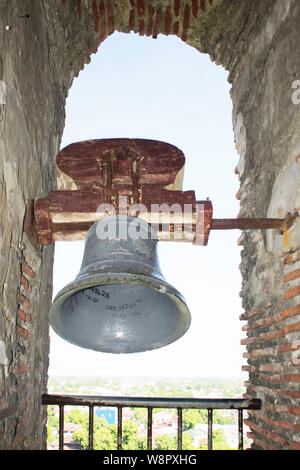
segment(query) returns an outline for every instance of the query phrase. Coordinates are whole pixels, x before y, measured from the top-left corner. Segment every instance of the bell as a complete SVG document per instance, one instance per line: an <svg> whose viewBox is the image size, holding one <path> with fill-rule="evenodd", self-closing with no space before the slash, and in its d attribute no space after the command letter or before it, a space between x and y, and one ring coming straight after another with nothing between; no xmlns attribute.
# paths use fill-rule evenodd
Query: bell
<svg viewBox="0 0 300 470"><path fill-rule="evenodd" d="M126 216L107 217L93 225L87 234L83 259L80 271L75 279L58 293L50 310L50 324L56 333L69 342L81 347L108 353L133 353L156 349L176 341L188 330L191 321L190 312L181 294L166 282L160 270L157 254L157 233L142 219Z"/></svg>

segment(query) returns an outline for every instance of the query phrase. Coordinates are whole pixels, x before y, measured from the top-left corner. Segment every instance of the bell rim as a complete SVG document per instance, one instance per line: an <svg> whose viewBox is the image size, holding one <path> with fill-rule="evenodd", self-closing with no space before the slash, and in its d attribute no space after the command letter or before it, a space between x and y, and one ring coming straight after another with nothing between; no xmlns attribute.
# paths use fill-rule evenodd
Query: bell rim
<svg viewBox="0 0 300 470"><path fill-rule="evenodd" d="M191 323L191 313L182 294L175 288L165 281L160 279L156 279L150 276L122 273L113 273L108 277L110 273L97 274L97 280L101 286L119 284L124 284L129 281L131 285L135 285L152 288L172 298L176 303L180 302L180 310L183 316L184 321L179 335L175 335L169 341L162 345L156 345L145 350L120 352L113 352L113 354L128 354L145 352L158 349L170 345L182 337L189 330ZM86 289L95 285L95 276L87 275L85 277L76 279L68 284L61 290L56 295L50 308L49 315L49 323L51 327L59 336L75 346L91 350L92 348L79 345L67 338L63 336L61 331L52 324L51 319L54 318L59 308L71 295L75 294L81 290ZM93 349L98 352L112 353L112 351L106 351L102 349ZM103 283L101 279L103 277Z"/></svg>
<svg viewBox="0 0 300 470"><path fill-rule="evenodd" d="M72 289L72 294L73 294L83 289L94 286L95 278L100 281L99 285L124 284L129 280L129 284L134 284L146 287L150 287L154 288L162 293L167 293L163 290L156 288L163 284L166 290L169 290L172 295L179 297L182 302L186 305L187 310L189 310L186 304L186 302L182 294L178 290L163 279L154 277L150 275L149 276L141 274L126 273L106 272L102 273L97 273L97 275L85 275L77 278L69 283L57 293L53 301L52 305ZM139 282L132 282L137 281Z"/></svg>

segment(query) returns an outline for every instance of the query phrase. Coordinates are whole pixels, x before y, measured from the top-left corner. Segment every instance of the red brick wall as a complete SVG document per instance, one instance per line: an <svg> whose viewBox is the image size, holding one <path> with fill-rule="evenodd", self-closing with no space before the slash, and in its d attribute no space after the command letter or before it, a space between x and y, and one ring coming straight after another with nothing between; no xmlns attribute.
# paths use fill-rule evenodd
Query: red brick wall
<svg viewBox="0 0 300 470"><path fill-rule="evenodd" d="M300 251L295 251L282 257L283 272L282 281L284 288L283 293L285 308L277 311L275 305L269 307L273 309L271 316L268 310L253 308L252 311L243 313L240 318L248 323L242 328L249 335L240 342L247 347L248 351L243 355L247 359L248 365L243 366L243 370L249 372L250 381L246 383L247 391L246 396L257 396L263 398L263 409L258 412L250 412L246 423L252 431L248 436L254 438L254 447L266 449L283 449L300 450L300 408L299 404L300 394L300 340L299 336L300 326L300 297L299 293L300 281Z"/></svg>

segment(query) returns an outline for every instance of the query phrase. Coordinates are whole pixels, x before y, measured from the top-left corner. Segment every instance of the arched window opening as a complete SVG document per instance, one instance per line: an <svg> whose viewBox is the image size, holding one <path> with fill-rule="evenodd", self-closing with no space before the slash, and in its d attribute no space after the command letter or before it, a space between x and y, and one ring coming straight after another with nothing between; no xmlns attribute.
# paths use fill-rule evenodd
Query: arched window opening
<svg viewBox="0 0 300 470"><path fill-rule="evenodd" d="M234 171L237 162L231 120L230 86L227 81L227 71L211 63L210 59L177 38L160 36L155 40L130 34L115 33L102 44L98 52L74 82L67 101L65 129L61 148L76 141L117 137L125 137L161 140L173 144L184 152L186 159L183 190L195 190L197 199L212 199L215 218L236 217L239 207L235 195L238 189L238 181ZM241 302L239 295L241 279L238 267L240 260L237 232L212 231L206 248L183 243L159 242L159 259L165 279L183 294L191 311L192 321L189 331L178 341L162 349L129 355L111 355L82 349L65 342L51 330L50 364L49 377L57 375L186 377L243 377L241 370L243 349L240 344L241 332L239 317ZM54 295L80 271L84 242L55 242Z"/></svg>

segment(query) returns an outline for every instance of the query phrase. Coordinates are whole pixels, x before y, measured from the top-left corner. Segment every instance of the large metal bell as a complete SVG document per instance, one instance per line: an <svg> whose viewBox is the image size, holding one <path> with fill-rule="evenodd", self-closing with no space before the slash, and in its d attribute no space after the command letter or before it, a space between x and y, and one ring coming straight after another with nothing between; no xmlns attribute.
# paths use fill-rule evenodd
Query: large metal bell
<svg viewBox="0 0 300 470"><path fill-rule="evenodd" d="M191 320L189 311L184 299L178 291L166 282L160 270L157 254L157 236L155 231L145 222L140 219L124 216L108 217L93 225L87 233L83 262L79 273L75 280L69 284L57 294L50 311L50 323L55 332L70 343L93 350L111 353L132 353L156 349L176 341L188 330Z"/></svg>

